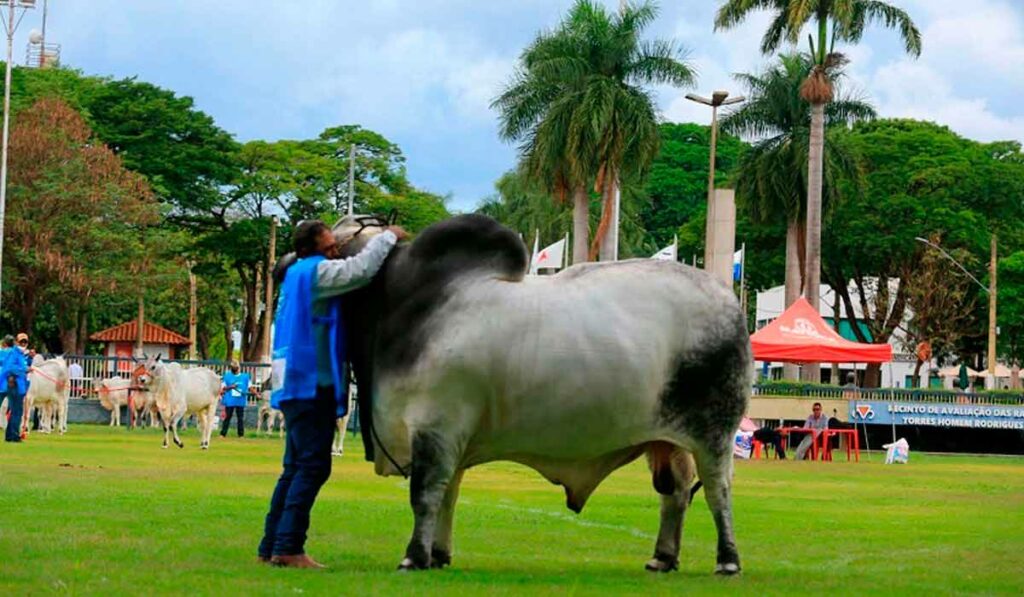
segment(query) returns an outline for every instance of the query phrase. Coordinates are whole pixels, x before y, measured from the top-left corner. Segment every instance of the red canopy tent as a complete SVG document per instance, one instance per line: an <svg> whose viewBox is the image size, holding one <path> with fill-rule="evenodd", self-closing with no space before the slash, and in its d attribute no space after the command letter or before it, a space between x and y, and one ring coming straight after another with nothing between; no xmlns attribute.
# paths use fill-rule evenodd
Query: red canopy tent
<svg viewBox="0 0 1024 597"><path fill-rule="evenodd" d="M827 324L805 298L801 297L777 319L751 336L754 358L759 361L804 363L810 362L857 363L880 363L892 361L892 347L888 344L862 344L845 339Z"/></svg>

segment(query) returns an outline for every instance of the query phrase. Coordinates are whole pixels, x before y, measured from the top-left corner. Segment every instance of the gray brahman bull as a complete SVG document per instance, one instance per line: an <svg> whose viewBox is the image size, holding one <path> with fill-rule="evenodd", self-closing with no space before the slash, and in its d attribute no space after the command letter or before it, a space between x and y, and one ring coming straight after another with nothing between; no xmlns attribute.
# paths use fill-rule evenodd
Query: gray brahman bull
<svg viewBox="0 0 1024 597"><path fill-rule="evenodd" d="M678 568L681 531L696 463L718 534L716 573L733 574L740 570L731 511L732 439L749 400L753 366L745 319L731 291L704 272L677 263L649 260L577 265L553 276L526 277L527 251L517 234L485 216L464 214L426 228L412 243L396 247L373 284L344 297L346 348L361 390L359 398L367 455L380 475L409 474L414 530L400 569L439 568L451 563L453 512L465 469L500 459L525 464L565 490L568 508L578 513L600 482L614 470L646 454L656 490L661 496L661 524L649 570L668 571ZM379 221L346 217L334 229L346 255L355 255L381 229Z"/></svg>

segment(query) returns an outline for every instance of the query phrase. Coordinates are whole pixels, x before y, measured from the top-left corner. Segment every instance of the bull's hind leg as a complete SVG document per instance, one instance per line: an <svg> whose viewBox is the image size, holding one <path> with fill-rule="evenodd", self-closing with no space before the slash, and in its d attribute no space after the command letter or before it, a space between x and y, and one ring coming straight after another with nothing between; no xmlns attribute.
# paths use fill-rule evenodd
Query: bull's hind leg
<svg viewBox="0 0 1024 597"><path fill-rule="evenodd" d="M452 538L455 506L458 498L459 490L465 469L458 469L448 485L439 513L431 554L431 568L441 568L450 565L453 551L452 546Z"/></svg>
<svg viewBox="0 0 1024 597"><path fill-rule="evenodd" d="M689 488L693 478L693 465L691 456L682 449L666 443L657 442L651 445L647 452L654 488L661 496L661 514L660 527L653 557L647 563L645 567L649 572L668 572L678 569L681 535L687 507L689 503Z"/></svg>
<svg viewBox="0 0 1024 597"><path fill-rule="evenodd" d="M426 431L415 431L412 437L412 467L410 485L410 502L415 518L413 534L407 548L405 557L399 565L400 570L428 569L431 565L431 554L437 529L438 515L449 486L455 474L456 451L444 441L440 435Z"/></svg>
<svg viewBox="0 0 1024 597"><path fill-rule="evenodd" d="M730 575L740 573L740 563L733 530L731 489L733 457L730 443L719 442L701 450L696 454L697 470L704 487L706 499L717 529L718 536L716 574Z"/></svg>

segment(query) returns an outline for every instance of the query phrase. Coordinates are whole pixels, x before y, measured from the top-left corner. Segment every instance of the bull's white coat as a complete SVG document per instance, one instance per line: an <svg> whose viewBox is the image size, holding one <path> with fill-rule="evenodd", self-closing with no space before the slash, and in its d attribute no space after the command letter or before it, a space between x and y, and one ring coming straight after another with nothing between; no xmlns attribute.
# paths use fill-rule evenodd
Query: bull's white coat
<svg viewBox="0 0 1024 597"><path fill-rule="evenodd" d="M690 277L663 275L674 263L646 262L639 269L618 266L585 265L595 270L584 276L573 276L571 268L555 276L529 277L520 282L505 282L484 274L462 280L432 322L431 340L416 366L406 375L381 379L374 416L382 442L401 465L410 462L409 438L413 430L438 426L464 437L466 445L463 467L501 459L530 465L583 499L621 462L621 450L660 440L693 451L693 441L677 428L655 425L660 395L674 373L677 355L699 351L717 330L730 325L721 304L736 300L725 286L697 287ZM375 464L379 474L399 473L379 450Z"/></svg>

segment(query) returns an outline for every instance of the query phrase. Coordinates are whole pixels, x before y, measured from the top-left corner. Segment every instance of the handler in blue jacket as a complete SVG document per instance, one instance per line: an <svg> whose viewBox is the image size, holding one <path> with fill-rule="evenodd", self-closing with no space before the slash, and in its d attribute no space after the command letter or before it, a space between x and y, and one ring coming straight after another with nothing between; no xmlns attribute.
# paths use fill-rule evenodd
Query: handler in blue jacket
<svg viewBox="0 0 1024 597"><path fill-rule="evenodd" d="M293 236L294 249L298 260L288 268L283 281L275 322L273 349L271 405L283 412L287 431L282 473L272 496L258 553L260 560L282 566L301 568L323 568L303 551L311 509L319 491L331 473L331 453L336 417L346 414L348 405L339 296L368 284L379 270L396 242L407 235L401 228L393 227L372 239L360 253L340 261L337 242L329 228L320 221L304 221L297 226Z"/></svg>
<svg viewBox="0 0 1024 597"><path fill-rule="evenodd" d="M221 437L226 437L232 416L237 416L237 437L244 437L244 412L250 390L251 377L249 373L240 371L240 363L233 359L230 364L230 370L224 373L222 380L222 403L225 409L225 413L220 432Z"/></svg>
<svg viewBox="0 0 1024 597"><path fill-rule="evenodd" d="M3 340L2 360L0 358L0 387L7 396L10 416L7 426L5 436L5 442L21 442L21 425L23 413L23 400L28 387L27 375L28 369L23 354L14 347L14 339L8 335Z"/></svg>

